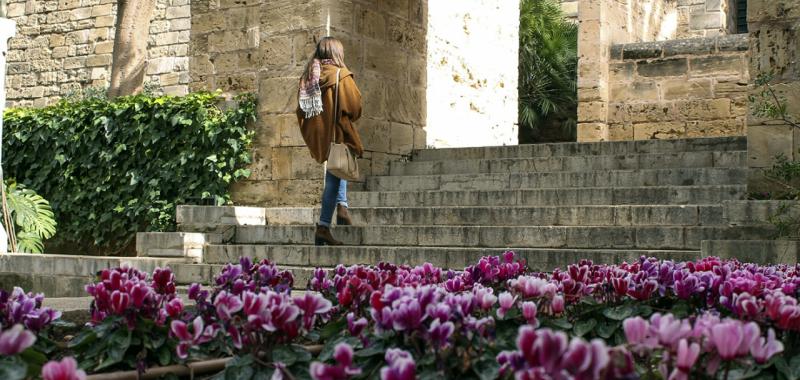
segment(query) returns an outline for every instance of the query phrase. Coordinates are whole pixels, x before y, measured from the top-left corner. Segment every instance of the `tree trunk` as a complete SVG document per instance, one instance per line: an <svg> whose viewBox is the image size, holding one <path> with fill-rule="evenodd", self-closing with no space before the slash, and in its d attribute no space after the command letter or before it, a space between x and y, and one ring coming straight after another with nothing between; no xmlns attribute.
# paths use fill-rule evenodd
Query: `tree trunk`
<svg viewBox="0 0 800 380"><path fill-rule="evenodd" d="M110 86L108 92L109 98L134 94L142 91L147 65L147 49L150 25L155 6L155 0L118 0L116 28L114 44Z"/></svg>

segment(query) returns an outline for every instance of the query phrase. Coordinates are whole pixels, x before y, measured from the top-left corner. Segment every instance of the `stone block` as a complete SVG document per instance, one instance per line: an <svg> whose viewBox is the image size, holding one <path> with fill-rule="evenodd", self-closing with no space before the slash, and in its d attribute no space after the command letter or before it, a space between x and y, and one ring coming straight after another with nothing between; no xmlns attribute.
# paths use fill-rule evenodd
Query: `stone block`
<svg viewBox="0 0 800 380"><path fill-rule="evenodd" d="M736 119L715 120L705 121L691 121L687 123L687 129L686 137L689 138L714 137L729 136L740 136L745 134L745 121L741 118Z"/></svg>
<svg viewBox="0 0 800 380"><path fill-rule="evenodd" d="M608 141L628 141L634 139L634 129L632 124L609 124L608 129Z"/></svg>
<svg viewBox="0 0 800 380"><path fill-rule="evenodd" d="M400 47L410 52L425 54L426 46L426 34L425 29L409 22L408 21L396 18L390 18L387 27L387 40L398 43Z"/></svg>
<svg viewBox="0 0 800 380"><path fill-rule="evenodd" d="M775 162L775 158L779 155L786 157L794 157L795 152L794 143L794 132L792 128L788 126L778 125L748 125L747 138L748 163L751 168L760 168L771 167Z"/></svg>
<svg viewBox="0 0 800 380"><path fill-rule="evenodd" d="M623 59L649 59L662 57L663 51L663 47L661 43L655 42L645 42L643 43L637 43L625 44L623 51Z"/></svg>
<svg viewBox="0 0 800 380"><path fill-rule="evenodd" d="M208 244L222 243L222 236L215 234L192 233L176 232L171 233L137 233L136 238L136 248L138 257L182 257L191 258L201 261L204 247Z"/></svg>
<svg viewBox="0 0 800 380"><path fill-rule="evenodd" d="M676 117L673 113L669 104L651 103L640 104L632 103L613 103L609 105L609 116L608 121L612 123L633 122L645 122L670 121Z"/></svg>
<svg viewBox="0 0 800 380"><path fill-rule="evenodd" d="M713 54L715 51L717 40L713 38L695 38L691 39L686 39L667 41L663 42L664 56L667 57L679 55L704 55Z"/></svg>
<svg viewBox="0 0 800 380"><path fill-rule="evenodd" d="M604 102L583 102L578 104L578 118L582 123L587 122L605 122L608 116L608 103Z"/></svg>
<svg viewBox="0 0 800 380"><path fill-rule="evenodd" d="M671 58L667 59L663 59L650 61L641 61L637 62L637 72L640 76L649 77L654 77L677 76L685 75L688 69L688 64L686 58Z"/></svg>
<svg viewBox="0 0 800 380"><path fill-rule="evenodd" d="M268 204L272 206L308 206L318 204L322 190L323 184L321 180L277 180L275 181L241 181L234 184L231 190L233 199L236 204L247 205L263 205Z"/></svg>
<svg viewBox="0 0 800 380"><path fill-rule="evenodd" d="M259 86L259 99L258 108L260 112L284 114L292 113L296 110L297 104L297 77L290 77L288 78L267 78L260 81Z"/></svg>
<svg viewBox="0 0 800 380"><path fill-rule="evenodd" d="M323 167L312 158L306 147L275 147L272 151L272 179L276 180L299 179L309 180L310 179L323 179Z"/></svg>
<svg viewBox="0 0 800 380"><path fill-rule="evenodd" d="M113 4L105 4L101 5L97 5L92 7L91 10L91 15L92 17L96 17L112 15L113 13Z"/></svg>
<svg viewBox="0 0 800 380"><path fill-rule="evenodd" d="M789 240L707 240L702 242L701 251L703 256L713 256L725 259L736 259L745 263L755 263L764 265L773 264L779 264L783 263L792 265L796 263L800 260L800 242Z"/></svg>
<svg viewBox="0 0 800 380"><path fill-rule="evenodd" d="M714 93L716 97L734 97L747 94L749 87L749 82L741 80L737 78L733 78L727 79L723 78L719 78L715 80L714 89Z"/></svg>
<svg viewBox="0 0 800 380"><path fill-rule="evenodd" d="M189 18L183 18L181 19L174 19L169 22L169 31L179 31L190 30L191 28L191 19Z"/></svg>
<svg viewBox="0 0 800 380"><path fill-rule="evenodd" d="M800 5L793 0L774 0L772 1L751 1L752 4L748 3L747 12L748 23L755 24L772 21L782 21L800 17Z"/></svg>
<svg viewBox="0 0 800 380"><path fill-rule="evenodd" d="M672 139L685 137L686 133L686 123L682 122L663 122L659 123L642 123L633 125L634 140L663 139Z"/></svg>
<svg viewBox="0 0 800 380"><path fill-rule="evenodd" d="M113 53L113 45L114 45L113 41L105 41L103 42L99 42L94 45L94 51L92 51L96 54L109 54Z"/></svg>
<svg viewBox="0 0 800 380"><path fill-rule="evenodd" d="M218 88L224 91L231 92L252 92L256 90L257 86L256 73L242 73L240 74L231 74L217 75L215 78L215 83Z"/></svg>
<svg viewBox="0 0 800 380"><path fill-rule="evenodd" d="M682 79L669 79L671 80L666 80L660 84L661 92L663 100L696 99L706 99L712 97L712 79L694 79L690 80Z"/></svg>
<svg viewBox="0 0 800 380"><path fill-rule="evenodd" d="M185 6L168 7L166 13L166 19L170 19L187 18L191 17L191 10L190 5L183 5Z"/></svg>
<svg viewBox="0 0 800 380"><path fill-rule="evenodd" d="M710 29L720 29L723 25L723 17L721 12L709 12L705 13L695 13L691 14L689 20L689 24L690 28L697 30Z"/></svg>
<svg viewBox="0 0 800 380"><path fill-rule="evenodd" d="M623 62L621 63L611 63L609 66L609 81L613 83L614 82L630 82L634 80L635 70L636 66L634 62Z"/></svg>
<svg viewBox="0 0 800 380"><path fill-rule="evenodd" d="M623 83L613 83L610 92L609 97L612 102L633 102L658 101L659 92L658 87L655 82L638 81L629 84Z"/></svg>
<svg viewBox="0 0 800 380"><path fill-rule="evenodd" d="M731 99L710 99L708 100L700 100L678 101L673 104L676 114L680 115L685 118L691 120L715 120L728 118L730 114Z"/></svg>
<svg viewBox="0 0 800 380"><path fill-rule="evenodd" d="M722 36L717 38L717 47L720 52L747 52L749 49L749 40L747 34L735 34L733 35Z"/></svg>
<svg viewBox="0 0 800 380"><path fill-rule="evenodd" d="M262 35L257 53L255 54L257 63L260 67L273 68L286 68L292 65L292 55L293 47L292 36L285 36L264 38Z"/></svg>
<svg viewBox="0 0 800 380"><path fill-rule="evenodd" d="M385 39L386 35L387 24L385 15L367 7L358 6L356 12L356 32L361 35L367 37L381 40Z"/></svg>
<svg viewBox="0 0 800 380"><path fill-rule="evenodd" d="M95 18L94 26L97 27L110 27L114 25L115 17L116 16L110 15L108 16L100 16Z"/></svg>
<svg viewBox="0 0 800 380"><path fill-rule="evenodd" d="M746 63L740 55L728 55L726 56L716 56L692 58L689 59L690 71L690 76L704 76L708 75L721 76L736 76L740 75L746 67Z"/></svg>
<svg viewBox="0 0 800 380"><path fill-rule="evenodd" d="M579 123L577 127L577 142L585 142L608 141L609 136L608 125L601 123Z"/></svg>

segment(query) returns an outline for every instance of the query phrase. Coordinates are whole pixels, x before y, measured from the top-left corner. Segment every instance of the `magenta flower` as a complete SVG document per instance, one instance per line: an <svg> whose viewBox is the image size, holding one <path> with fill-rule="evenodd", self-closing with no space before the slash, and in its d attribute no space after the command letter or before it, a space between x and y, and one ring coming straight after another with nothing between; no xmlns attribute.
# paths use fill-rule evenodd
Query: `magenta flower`
<svg viewBox="0 0 800 380"><path fill-rule="evenodd" d="M731 360L736 358L740 346L744 339L744 333L741 324L734 321L726 321L711 327L711 340L720 356L724 360Z"/></svg>
<svg viewBox="0 0 800 380"><path fill-rule="evenodd" d="M516 301L517 297L512 296L512 294L508 292L503 292L498 296L499 304L499 308L497 312L498 317L502 319L514 305Z"/></svg>
<svg viewBox="0 0 800 380"><path fill-rule="evenodd" d="M184 307L182 300L179 298L174 298L168 302L165 308L168 315L172 318L178 318L183 311Z"/></svg>
<svg viewBox="0 0 800 380"><path fill-rule="evenodd" d="M130 304L131 297L128 293L124 293L120 291L116 290L111 293L111 311L118 315L122 315L127 309Z"/></svg>
<svg viewBox="0 0 800 380"><path fill-rule="evenodd" d="M43 380L86 380L86 373L82 370L78 369L77 363L75 359L71 357L66 357L59 362L57 361L50 361L43 366L41 375Z"/></svg>
<svg viewBox="0 0 800 380"><path fill-rule="evenodd" d="M476 286L473 291L478 307L484 310L490 310L497 301L497 297L493 293L493 289L480 286Z"/></svg>
<svg viewBox="0 0 800 380"><path fill-rule="evenodd" d="M677 358L677 363L676 365L678 370L688 375L699 357L700 351L700 346L696 343L689 344L686 339L681 339L678 345Z"/></svg>
<svg viewBox="0 0 800 380"><path fill-rule="evenodd" d="M677 319L671 314L663 315L656 313L651 318L651 326L660 343L668 347L676 348L679 340L687 337L691 334L692 329L688 321Z"/></svg>
<svg viewBox="0 0 800 380"><path fill-rule="evenodd" d="M432 322L428 330L429 338L435 349L440 349L446 347L448 344L448 340L453 333L455 328L454 323L447 321L449 322L442 323L437 319Z"/></svg>
<svg viewBox="0 0 800 380"><path fill-rule="evenodd" d="M333 365L329 365L319 362L313 362L310 366L310 374L314 380L346 380L361 373L361 369L353 366L353 350L351 346L345 343L339 343L334 349L333 357L338 364Z"/></svg>
<svg viewBox="0 0 800 380"><path fill-rule="evenodd" d="M194 346L203 344L213 339L219 329L214 325L205 326L203 318L199 316L194 319L192 326L192 333L189 332L187 324L183 321L177 320L171 322L170 331L179 341L176 351L179 358L184 359L188 356L189 349Z"/></svg>
<svg viewBox="0 0 800 380"><path fill-rule="evenodd" d="M364 318L355 319L355 314L351 312L352 313L348 313L346 317L348 326L348 330L351 335L355 337L359 337L368 324L368 321Z"/></svg>
<svg viewBox="0 0 800 380"><path fill-rule="evenodd" d="M241 310L242 310L243 304L242 299L236 296L225 291L221 291L217 296L214 302L214 306L216 307L217 314L221 319L226 320L230 320L233 314Z"/></svg>
<svg viewBox="0 0 800 380"><path fill-rule="evenodd" d="M332 307L332 303L320 295L307 292L302 296L294 298L294 302L303 313L303 324L306 330L310 330L313 328L317 314L323 314L329 312Z"/></svg>
<svg viewBox="0 0 800 380"><path fill-rule="evenodd" d="M422 323L425 317L421 309L420 303L415 299L410 299L403 302L397 302L399 303L392 313L393 326L395 330L402 331L417 329Z"/></svg>
<svg viewBox="0 0 800 380"><path fill-rule="evenodd" d="M415 361L408 352L398 349L388 349L385 356L388 366L381 368L380 375L381 380L416 380L416 368Z"/></svg>
<svg viewBox="0 0 800 380"><path fill-rule="evenodd" d="M776 339L775 332L773 329L769 329L767 338L759 337L757 342L752 346L750 351L755 360L759 364L765 364L773 356L784 351L783 343Z"/></svg>
<svg viewBox="0 0 800 380"><path fill-rule="evenodd" d="M551 307L552 311L555 315L559 315L564 312L565 308L564 298L560 295L553 297L553 298L551 302Z"/></svg>
<svg viewBox="0 0 800 380"><path fill-rule="evenodd" d="M522 314L525 319L529 325L533 325L534 327L538 326L537 313L537 305L533 302L527 301L522 303L521 307L522 309Z"/></svg>
<svg viewBox="0 0 800 380"><path fill-rule="evenodd" d="M640 317L635 317L633 318L629 318L623 321L623 328L628 344L637 345L645 344L648 337L650 327L649 322Z"/></svg>
<svg viewBox="0 0 800 380"><path fill-rule="evenodd" d="M33 333L27 330L20 324L16 324L11 328L1 332L0 335L0 354L8 356L16 355L24 351L35 343L36 337Z"/></svg>

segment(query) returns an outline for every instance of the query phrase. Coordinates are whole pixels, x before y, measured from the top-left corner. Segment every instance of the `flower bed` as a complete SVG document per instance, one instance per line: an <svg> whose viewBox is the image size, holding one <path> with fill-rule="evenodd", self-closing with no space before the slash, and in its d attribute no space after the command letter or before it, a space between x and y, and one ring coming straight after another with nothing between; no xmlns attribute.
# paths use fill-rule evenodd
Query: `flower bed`
<svg viewBox="0 0 800 380"><path fill-rule="evenodd" d="M797 378L800 373L800 306L797 301L800 284L800 265L761 266L711 258L681 263L643 258L637 262L598 266L587 260L550 273L533 273L510 252L498 257L487 257L462 271L444 270L428 264L413 268L384 263L376 266L338 267L330 271L317 270L308 287L314 291L292 296L293 276L267 261L254 263L247 258L225 267L210 289L192 284L188 295L195 305L185 307L176 295L172 272L160 268L150 276L129 268L108 269L86 290L94 299L91 310L93 320L66 345L55 344L49 337L59 313L40 307L41 296L26 295L18 289L0 299L2 367L12 366L16 372L1 378L18 379L28 375L53 380L52 373L84 371L90 373L129 370L147 372L148 368L220 358L231 358L215 378L234 379L414 379L446 378L593 379ZM57 360L46 365L46 358Z"/></svg>

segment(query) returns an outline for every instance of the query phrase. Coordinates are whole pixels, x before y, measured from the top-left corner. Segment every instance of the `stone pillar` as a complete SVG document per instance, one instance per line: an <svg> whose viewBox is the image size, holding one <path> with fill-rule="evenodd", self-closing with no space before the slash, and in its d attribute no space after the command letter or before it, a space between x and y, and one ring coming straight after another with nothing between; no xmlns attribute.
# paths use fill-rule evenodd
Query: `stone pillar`
<svg viewBox="0 0 800 380"><path fill-rule="evenodd" d="M16 34L16 23L12 20L4 18L0 18L0 181L3 179L2 170L2 141L3 111L5 107L6 98L5 85L6 59L6 55L8 48L8 40ZM8 236L1 223L0 226L0 254L8 252ZM0 186L3 185L1 181Z"/></svg>
<svg viewBox="0 0 800 380"><path fill-rule="evenodd" d="M800 43L800 3L796 0L749 0L748 5L748 22L750 41L750 78L754 81L764 74L772 73L773 78L770 84L778 96L786 101L789 116L796 121L800 119ZM752 112L754 104L750 104L751 110L748 120L748 159L750 167L754 169L762 169L772 166L777 156L782 155L792 160L800 160L800 131L779 120L766 120L753 116ZM752 192L769 191L769 185L762 176L760 170L752 170L747 189ZM752 86L750 92L754 95L760 94L763 88Z"/></svg>
<svg viewBox="0 0 800 380"><path fill-rule="evenodd" d="M579 3L578 10L579 31L578 44L578 115L577 138L579 142L602 141L609 141L609 130L607 122L608 111L610 46L614 43L614 34L626 25L625 18L620 15L621 11L614 0L584 0Z"/></svg>

